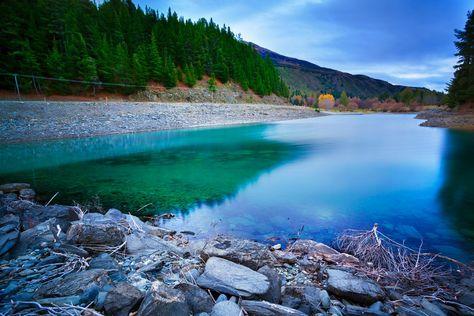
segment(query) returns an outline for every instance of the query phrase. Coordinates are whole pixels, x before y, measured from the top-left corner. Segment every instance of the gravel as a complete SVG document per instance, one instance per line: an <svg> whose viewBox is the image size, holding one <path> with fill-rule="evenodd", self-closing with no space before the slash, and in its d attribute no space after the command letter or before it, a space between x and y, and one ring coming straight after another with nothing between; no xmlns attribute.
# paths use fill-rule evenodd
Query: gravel
<svg viewBox="0 0 474 316"><path fill-rule="evenodd" d="M323 115L309 108L293 106L260 104L171 103L141 102L84 102L0 101L0 143L14 143L50 139L82 137L113 134L128 133L209 126L250 123L286 120L313 117Z"/></svg>

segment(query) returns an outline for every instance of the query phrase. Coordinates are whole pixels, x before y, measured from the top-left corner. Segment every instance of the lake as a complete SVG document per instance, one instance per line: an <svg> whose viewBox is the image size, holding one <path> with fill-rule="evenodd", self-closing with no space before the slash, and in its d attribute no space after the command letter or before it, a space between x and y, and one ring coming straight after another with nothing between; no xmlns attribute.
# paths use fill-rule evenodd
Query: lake
<svg viewBox="0 0 474 316"><path fill-rule="evenodd" d="M162 223L166 226L180 231L189 230L202 235L226 233L267 242L286 242L297 235L329 243L346 228L369 229L378 222L381 231L397 240L417 247L422 239L424 248L466 261L474 259L474 133L422 127L412 114L374 114L370 115L337 115L267 124L122 135L4 145L0 148L0 182L30 182L44 202L58 192L55 203L101 204L104 208L115 207L123 211L145 215L172 212L177 216Z"/></svg>

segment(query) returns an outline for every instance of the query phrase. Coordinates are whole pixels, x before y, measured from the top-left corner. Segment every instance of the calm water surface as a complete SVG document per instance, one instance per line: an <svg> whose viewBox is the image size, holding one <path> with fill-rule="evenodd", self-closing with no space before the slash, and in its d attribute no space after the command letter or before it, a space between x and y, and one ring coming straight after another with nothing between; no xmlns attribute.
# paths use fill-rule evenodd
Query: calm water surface
<svg viewBox="0 0 474 316"><path fill-rule="evenodd" d="M262 241L278 238L284 243L300 231L302 236L330 243L338 233L347 228L370 229L374 223L379 223L386 234L415 246L422 240L425 248L465 260L473 260L474 254L474 133L420 127L412 115L335 115L325 117L260 125L99 137L2 146L0 150L0 182L22 181L31 183L45 201L58 191L57 203L86 202L96 195L104 207L115 207L131 213L149 203L153 203L139 213L146 214L173 212L178 216L164 225L179 230L191 230L201 234L229 233Z"/></svg>

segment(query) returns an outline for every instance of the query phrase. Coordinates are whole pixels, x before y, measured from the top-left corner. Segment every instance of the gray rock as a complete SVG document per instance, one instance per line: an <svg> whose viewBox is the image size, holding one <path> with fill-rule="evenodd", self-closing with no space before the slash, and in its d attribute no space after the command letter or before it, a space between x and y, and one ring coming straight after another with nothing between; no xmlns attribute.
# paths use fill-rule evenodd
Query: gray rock
<svg viewBox="0 0 474 316"><path fill-rule="evenodd" d="M322 308L326 310L330 308L331 304L331 301L328 293L326 290L322 290L319 295L319 296L321 303Z"/></svg>
<svg viewBox="0 0 474 316"><path fill-rule="evenodd" d="M228 300L226 295L224 294L220 294L216 300L216 304L217 303L221 302L226 301Z"/></svg>
<svg viewBox="0 0 474 316"><path fill-rule="evenodd" d="M265 301L259 301L243 300L241 303L242 308L250 315L267 316L278 316L289 315L302 316L306 316L306 314L300 311L284 306L272 303Z"/></svg>
<svg viewBox="0 0 474 316"><path fill-rule="evenodd" d="M189 316L190 310L186 302L185 295L179 290L166 287L158 282L155 282L145 296L138 311L137 316L159 315L162 316Z"/></svg>
<svg viewBox="0 0 474 316"><path fill-rule="evenodd" d="M56 224L60 226L62 231L66 232L70 225L72 221L75 221L79 219L79 217L75 207L71 206L55 205L45 206L37 204L32 204L31 206L24 209L21 213L22 226L26 230L32 228L40 223L52 218L56 218ZM23 205L26 201L23 201Z"/></svg>
<svg viewBox="0 0 474 316"><path fill-rule="evenodd" d="M429 316L445 316L446 314L435 304L430 302L426 299L424 297L421 302L421 306L422 306Z"/></svg>
<svg viewBox="0 0 474 316"><path fill-rule="evenodd" d="M328 314L334 316L343 316L343 314L340 308L336 306L331 306L329 310L328 309Z"/></svg>
<svg viewBox="0 0 474 316"><path fill-rule="evenodd" d="M101 286L110 282L104 269L92 269L70 274L64 277L59 277L41 285L36 294L39 297L58 297L65 296L80 295L85 292L88 288L94 284Z"/></svg>
<svg viewBox="0 0 474 316"><path fill-rule="evenodd" d="M126 241L127 253L134 256L138 256L147 255L159 251L169 251L174 252L178 254L183 254L184 251L171 243L164 240L158 237L141 233L133 233L125 237Z"/></svg>
<svg viewBox="0 0 474 316"><path fill-rule="evenodd" d="M297 262L297 258L293 253L285 251L277 250L276 250L272 253L278 262L284 263L293 264Z"/></svg>
<svg viewBox="0 0 474 316"><path fill-rule="evenodd" d="M89 257L89 253L85 250L82 248L72 245L61 243L61 244L56 247L55 246L55 251L57 251L61 253L66 253L74 254L81 257L85 258Z"/></svg>
<svg viewBox="0 0 474 316"><path fill-rule="evenodd" d="M218 292L237 296L248 297L254 295L264 295L268 290L270 285L267 277L242 265L237 264L225 259L216 257L210 257L206 263L205 270L203 274L197 280L198 285L202 287L212 289Z"/></svg>
<svg viewBox="0 0 474 316"><path fill-rule="evenodd" d="M59 306L66 305L79 305L81 302L81 297L77 295L73 295L71 296L57 297L53 297L41 299L38 300L38 303L48 305L55 305Z"/></svg>
<svg viewBox="0 0 474 316"><path fill-rule="evenodd" d="M6 253L16 244L18 240L20 235L20 230L19 232L20 226L19 217L12 214L8 214L3 216L0 220L0 257Z"/></svg>
<svg viewBox="0 0 474 316"><path fill-rule="evenodd" d="M211 316L238 316L242 315L240 307L235 303L228 301L223 301L214 305L212 309Z"/></svg>
<svg viewBox="0 0 474 316"><path fill-rule="evenodd" d="M288 249L291 249L291 252L296 253L302 255L318 255L316 256L328 255L339 254L339 252L332 248L322 243L307 239L299 239L292 244Z"/></svg>
<svg viewBox="0 0 474 316"><path fill-rule="evenodd" d="M281 279L277 271L269 266L267 265L256 271L264 275L268 278L270 284L269 291L260 297L264 300L273 303L279 303L281 299L281 288L282 284Z"/></svg>
<svg viewBox="0 0 474 316"><path fill-rule="evenodd" d="M25 188L26 189L21 189L19 192L19 197L24 200L28 200L33 201L35 198L36 197L36 193L33 189Z"/></svg>
<svg viewBox="0 0 474 316"><path fill-rule="evenodd" d="M292 286L285 286L282 301L282 305L308 313L316 313L322 311L321 308L320 294L321 290L314 286L301 286L296 285Z"/></svg>
<svg viewBox="0 0 474 316"><path fill-rule="evenodd" d="M30 188L30 184L26 183L8 183L0 185L0 191L3 191L3 193L15 193L21 191L19 190Z"/></svg>
<svg viewBox="0 0 474 316"><path fill-rule="evenodd" d="M119 246L125 241L125 235L123 229L118 223L98 213L86 213L82 219L82 220L73 222L67 233L67 240L75 244L91 244L113 246Z"/></svg>
<svg viewBox="0 0 474 316"><path fill-rule="evenodd" d="M51 218L51 219L39 224L32 228L27 230L20 233L20 237L18 241L14 247L10 251L8 255L9 256L14 258L28 253L35 249L40 248L42 244L51 245L65 236L57 233L56 225L57 221L55 218Z"/></svg>
<svg viewBox="0 0 474 316"><path fill-rule="evenodd" d="M200 274L200 272L196 269L192 269L184 273L185 278L188 282L193 283L195 283Z"/></svg>
<svg viewBox="0 0 474 316"><path fill-rule="evenodd" d="M205 260L210 257L220 257L236 263L241 264L255 270L267 264L271 264L274 260L272 255L265 245L248 240L238 239L230 237L219 236L208 241L205 245L202 251L202 255Z"/></svg>
<svg viewBox="0 0 474 316"><path fill-rule="evenodd" d="M369 279L356 276L349 272L335 269L327 269L328 279L328 290L335 295L362 304L368 305L384 298L385 294L379 285Z"/></svg>
<svg viewBox="0 0 474 316"><path fill-rule="evenodd" d="M138 289L133 286L129 284L124 282L120 282L106 295L104 303L104 309L107 314L118 316L127 316L133 309L143 298L143 294Z"/></svg>
<svg viewBox="0 0 474 316"><path fill-rule="evenodd" d="M207 292L195 285L186 283L182 283L175 286L174 288L180 290L185 296L186 301L191 311L196 314L197 313L205 312L210 313L214 304L210 296Z"/></svg>
<svg viewBox="0 0 474 316"><path fill-rule="evenodd" d="M124 218L128 226L131 230L133 232L137 231L138 232L142 232L148 235L151 235L159 237L163 237L166 235L172 235L176 233L175 231L166 229L164 228L153 226L145 223L135 216L130 214L126 214L125 213Z"/></svg>
<svg viewBox="0 0 474 316"><path fill-rule="evenodd" d="M92 269L101 269L110 270L119 269L119 266L117 262L114 258L112 258L110 254L106 253L103 253L93 258L89 263L89 267Z"/></svg>

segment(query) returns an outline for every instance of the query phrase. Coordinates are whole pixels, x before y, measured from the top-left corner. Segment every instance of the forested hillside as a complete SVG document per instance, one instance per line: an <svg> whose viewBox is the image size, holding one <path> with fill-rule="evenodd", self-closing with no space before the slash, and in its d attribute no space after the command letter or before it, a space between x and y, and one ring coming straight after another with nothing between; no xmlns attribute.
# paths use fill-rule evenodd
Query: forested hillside
<svg viewBox="0 0 474 316"><path fill-rule="evenodd" d="M1 71L0 84L2 88L13 89L12 77L4 75L12 73L56 78L120 84L115 86L103 84L103 88L116 92L129 93L143 88L151 81L161 83L167 87L174 87L180 81L191 87L204 76L215 77L223 83L232 80L240 84L244 90L251 89L259 95L275 94L286 97L290 94L270 59L261 57L253 48L236 37L229 28L201 19L196 22L179 18L177 14L170 11L165 15L148 8L144 10L129 0L109 0L98 5L88 0L3 0L0 4L0 17L2 25L0 36ZM73 93L80 89L87 89L87 86L47 80L43 88L52 93ZM22 90L34 86L33 78L21 77Z"/></svg>
<svg viewBox="0 0 474 316"><path fill-rule="evenodd" d="M350 96L364 99L371 98L378 98L382 100L390 98L399 98L399 94L407 87L400 85L394 85L388 82L363 75L355 75L328 68L322 67L306 61L281 55L262 47L252 44L262 56L269 56L277 67L284 81L294 90L298 90L307 93L332 93L337 99L344 91ZM424 88L419 88L409 87L416 96L417 101L424 104L439 104L444 96L442 93Z"/></svg>

